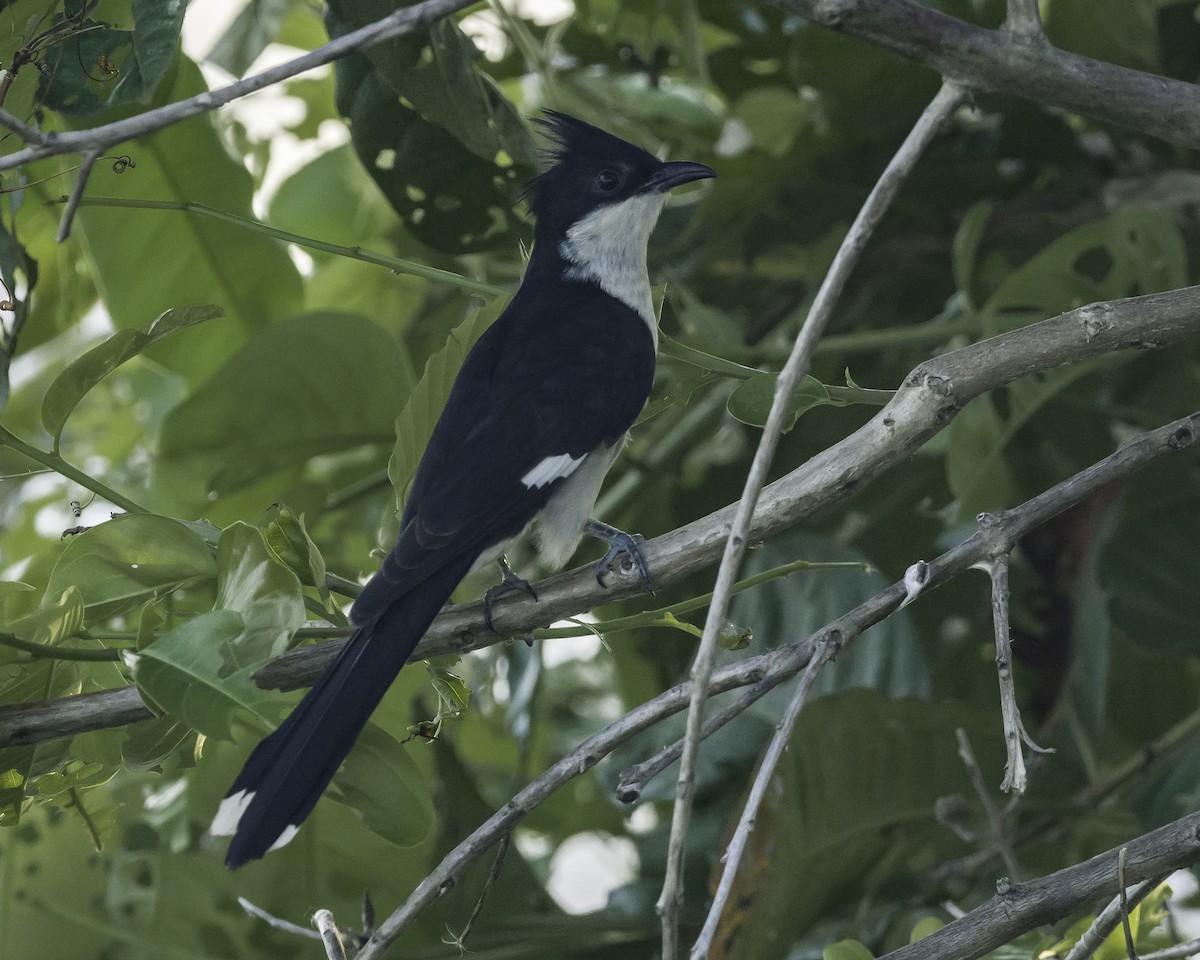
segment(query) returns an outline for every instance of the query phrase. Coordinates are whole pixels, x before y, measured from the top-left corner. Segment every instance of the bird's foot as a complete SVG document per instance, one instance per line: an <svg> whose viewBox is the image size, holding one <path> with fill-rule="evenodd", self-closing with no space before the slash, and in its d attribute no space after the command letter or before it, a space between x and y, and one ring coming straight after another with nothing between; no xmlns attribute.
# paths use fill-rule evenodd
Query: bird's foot
<svg viewBox="0 0 1200 960"><path fill-rule="evenodd" d="M637 573L648 593L655 595L654 585L641 545L645 539L639 534L628 534L601 522L589 519L584 531L589 535L605 541L610 547L597 566L596 580L603 587L608 587L604 579L621 557L627 559L630 565Z"/></svg>
<svg viewBox="0 0 1200 960"><path fill-rule="evenodd" d="M498 560L502 573L502 581L488 589L484 596L484 618L488 629L494 633L498 632L495 627L493 619L493 606L496 599L504 594L516 591L523 592L536 602L538 597L536 592L529 582L522 578L513 571L506 558L502 555Z"/></svg>

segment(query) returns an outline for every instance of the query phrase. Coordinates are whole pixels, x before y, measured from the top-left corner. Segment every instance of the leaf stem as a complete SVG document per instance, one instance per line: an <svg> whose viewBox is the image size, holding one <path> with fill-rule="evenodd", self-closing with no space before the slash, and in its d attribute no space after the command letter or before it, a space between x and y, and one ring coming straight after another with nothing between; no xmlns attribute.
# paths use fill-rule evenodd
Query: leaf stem
<svg viewBox="0 0 1200 960"><path fill-rule="evenodd" d="M230 223L286 242L384 267L398 274L409 275L444 283L490 296L512 294L512 289L476 280L445 270L403 259L392 257L356 246L352 247L330 243L274 227L260 221L240 216L190 201L173 201L100 197L85 197L80 200L80 206L95 206L182 211Z"/></svg>
<svg viewBox="0 0 1200 960"><path fill-rule="evenodd" d="M151 513L148 509L131 500L94 478L75 467L56 454L41 450L21 440L5 428L0 425L0 446L7 446L28 458L43 465L78 484L92 491L128 513L139 514Z"/></svg>

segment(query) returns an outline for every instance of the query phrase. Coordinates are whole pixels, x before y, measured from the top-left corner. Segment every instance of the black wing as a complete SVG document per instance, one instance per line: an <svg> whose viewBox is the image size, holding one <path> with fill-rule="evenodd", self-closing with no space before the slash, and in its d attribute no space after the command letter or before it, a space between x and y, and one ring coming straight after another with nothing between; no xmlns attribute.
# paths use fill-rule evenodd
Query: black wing
<svg viewBox="0 0 1200 960"><path fill-rule="evenodd" d="M631 308L585 284L558 284L536 296L519 294L467 355L417 471L396 545L353 607L352 620L368 622L414 586L469 552L474 558L493 545L520 533L542 508L561 481L528 487L520 479L546 458L565 454L577 458L620 439L632 424L649 395L654 370L654 346L646 323Z"/></svg>

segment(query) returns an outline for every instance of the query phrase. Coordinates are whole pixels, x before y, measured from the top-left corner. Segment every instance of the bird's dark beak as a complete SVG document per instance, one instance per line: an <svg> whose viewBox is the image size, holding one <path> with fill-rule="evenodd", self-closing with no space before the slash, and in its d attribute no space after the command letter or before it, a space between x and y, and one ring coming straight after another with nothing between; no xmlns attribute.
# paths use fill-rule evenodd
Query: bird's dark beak
<svg viewBox="0 0 1200 960"><path fill-rule="evenodd" d="M663 162L644 185L641 192L656 192L663 193L677 186L697 180L716 177L715 171L706 165L693 162Z"/></svg>

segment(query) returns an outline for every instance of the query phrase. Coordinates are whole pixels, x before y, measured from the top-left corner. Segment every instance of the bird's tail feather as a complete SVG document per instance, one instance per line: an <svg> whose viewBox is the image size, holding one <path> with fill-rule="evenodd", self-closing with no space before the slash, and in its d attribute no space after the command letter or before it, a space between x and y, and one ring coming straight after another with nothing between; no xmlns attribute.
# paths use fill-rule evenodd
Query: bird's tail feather
<svg viewBox="0 0 1200 960"><path fill-rule="evenodd" d="M469 566L469 562L443 569L399 598L375 620L360 627L318 681L275 732L256 747L222 803L210 830L215 835L233 834L225 863L233 869L288 842L314 807L380 700Z"/></svg>

